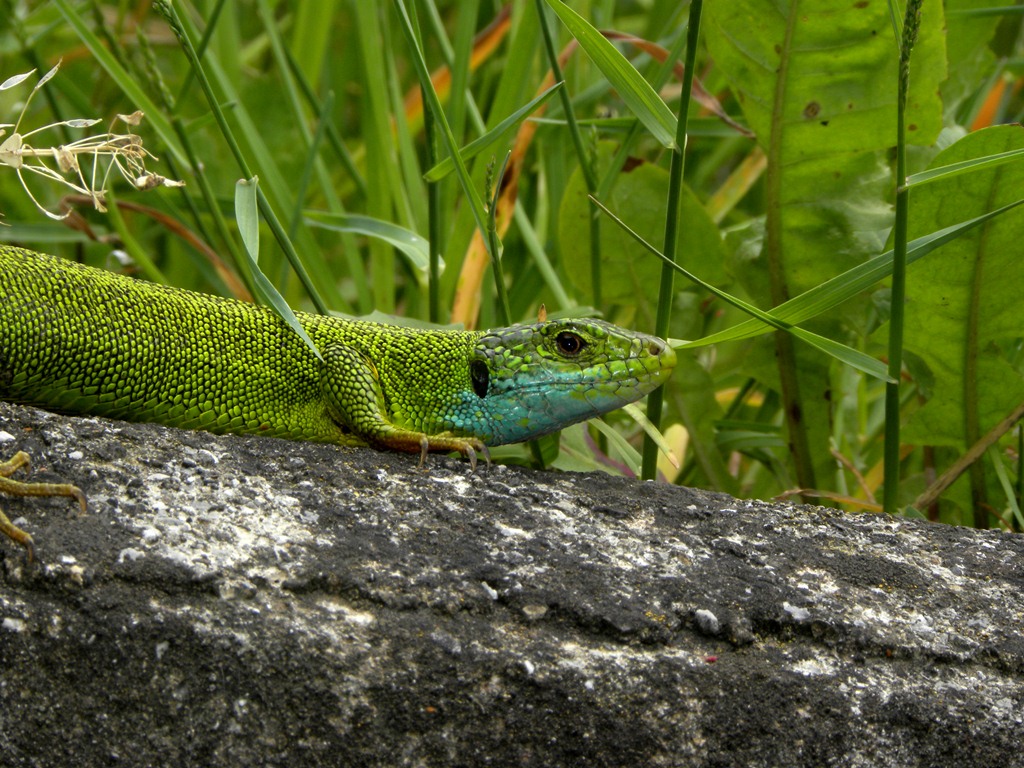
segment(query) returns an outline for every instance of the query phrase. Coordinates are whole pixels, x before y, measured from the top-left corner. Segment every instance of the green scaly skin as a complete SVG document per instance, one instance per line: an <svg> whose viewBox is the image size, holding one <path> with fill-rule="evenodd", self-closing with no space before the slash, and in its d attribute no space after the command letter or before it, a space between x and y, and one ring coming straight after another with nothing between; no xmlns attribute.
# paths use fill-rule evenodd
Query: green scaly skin
<svg viewBox="0 0 1024 768"><path fill-rule="evenodd" d="M254 434L412 452L458 451L472 459L486 447L529 440L636 401L664 382L675 365L675 353L664 341L595 320L555 320L483 332L422 330L298 313L298 319L323 355L323 362L268 308L143 282L19 248L0 246L0 398L66 413L96 415L221 433Z"/></svg>

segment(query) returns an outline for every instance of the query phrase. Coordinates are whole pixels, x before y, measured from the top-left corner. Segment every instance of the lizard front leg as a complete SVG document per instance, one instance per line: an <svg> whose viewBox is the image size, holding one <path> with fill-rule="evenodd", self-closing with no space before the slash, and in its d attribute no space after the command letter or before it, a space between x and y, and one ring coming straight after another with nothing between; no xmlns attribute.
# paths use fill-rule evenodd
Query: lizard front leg
<svg viewBox="0 0 1024 768"><path fill-rule="evenodd" d="M411 453L420 452L422 467L429 451L457 451L468 458L472 469L476 469L477 453L482 453L489 463L489 454L486 446L477 438L455 436L449 433L430 434L396 425L391 421L377 371L371 360L354 347L334 343L323 350L324 366L321 377L321 388L332 418L338 423L376 447Z"/></svg>

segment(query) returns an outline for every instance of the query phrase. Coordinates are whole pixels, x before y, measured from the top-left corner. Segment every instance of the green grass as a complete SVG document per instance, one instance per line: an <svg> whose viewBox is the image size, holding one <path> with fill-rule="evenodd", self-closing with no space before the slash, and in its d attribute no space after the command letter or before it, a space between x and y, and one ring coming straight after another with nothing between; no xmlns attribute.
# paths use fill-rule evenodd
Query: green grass
<svg viewBox="0 0 1024 768"><path fill-rule="evenodd" d="M680 465L660 464L671 480L758 498L798 493L808 500L854 508L901 510L948 522L1017 529L1021 522L1019 428L1012 416L1024 401L1024 354L1015 287L1022 284L1024 130L1010 124L1024 116L1021 13L991 11L1011 0L924 3L906 80L906 108L898 122L902 7L844 7L841 24L826 2L802 3L799 18L756 0L705 3L688 47L691 4L515 1L503 17L497 3L414 1L303 4L200 2L134 6L57 0L52 3L4 3L0 82L36 67L35 76L0 91L0 122L14 124L34 81L63 57L63 66L29 104L19 132L63 122L30 138L33 147L68 145L86 132L65 121L146 111L137 133L153 155L146 168L187 185L142 192L116 181L107 214L74 200L80 227L49 221L26 195L13 169L0 167L2 239L119 270L114 248L126 250L139 274L178 286L309 310L483 327L535 318L542 303L550 314L597 314L643 331L662 329L677 342L681 363L653 415ZM640 422L619 412L601 430L578 426L535 446L496 450L501 461L640 473ZM57 212L65 186L23 173L35 198ZM664 282L662 263L637 237L679 264L689 278ZM692 98L679 70L688 48L695 60ZM544 82L553 59L564 83ZM652 440L645 451L647 475L656 454Z"/></svg>

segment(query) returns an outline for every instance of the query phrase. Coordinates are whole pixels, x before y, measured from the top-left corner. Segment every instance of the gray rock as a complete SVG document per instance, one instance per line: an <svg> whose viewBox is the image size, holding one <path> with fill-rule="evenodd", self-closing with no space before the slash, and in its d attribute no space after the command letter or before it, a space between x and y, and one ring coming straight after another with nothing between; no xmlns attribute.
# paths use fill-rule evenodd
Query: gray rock
<svg viewBox="0 0 1024 768"><path fill-rule="evenodd" d="M34 535L41 565L30 568L18 548L0 541L0 764L7 766L191 765L527 766L1010 766L1024 764L1019 742L1024 708L1024 540L1017 536L784 504L769 504L652 483L496 467L471 473L464 461L434 456L425 472L416 457L59 416L0 403L0 450L29 450L36 465L31 479L75 481L90 498L87 516L63 499L3 499L4 509Z"/></svg>

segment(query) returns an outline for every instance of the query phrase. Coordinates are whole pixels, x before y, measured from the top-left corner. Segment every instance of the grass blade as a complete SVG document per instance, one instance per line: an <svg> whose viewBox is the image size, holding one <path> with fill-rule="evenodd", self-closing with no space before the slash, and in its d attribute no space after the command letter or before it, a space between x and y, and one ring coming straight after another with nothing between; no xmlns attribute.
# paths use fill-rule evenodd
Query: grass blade
<svg viewBox="0 0 1024 768"><path fill-rule="evenodd" d="M634 239L646 249L688 279L735 307L752 315L776 330L784 331L845 364L886 382L891 381L885 365L878 360L850 347L779 320L774 316L708 283L669 259L630 228L601 203L595 200L596 204Z"/></svg>
<svg viewBox="0 0 1024 768"><path fill-rule="evenodd" d="M497 142L510 130L518 125L548 100L564 84L560 81L533 99L521 108L501 121L495 127L460 150L463 160L467 161L477 156ZM450 156L428 170L423 177L427 182L437 182L455 171L455 164Z"/></svg>
<svg viewBox="0 0 1024 768"><path fill-rule="evenodd" d="M674 273L669 264L678 262L678 233L683 215L683 178L686 161L687 130L689 107L693 90L696 51L698 44L703 0L691 0L689 19L686 32L686 49L682 88L679 102L674 147L671 152L668 193L664 226L663 248L666 260L661 271L654 332L656 336L667 338L674 300ZM649 435L644 439L642 479L647 480L654 479L657 472L657 445ZM656 430L660 429L663 408L664 388L658 387L647 399L647 416Z"/></svg>
<svg viewBox="0 0 1024 768"><path fill-rule="evenodd" d="M258 265L259 248L258 179L254 176L251 180L238 180L235 190L235 213L237 225L245 248L245 252L261 302L273 309L298 335L321 362L322 358L315 344L300 324L293 311L282 296L260 269Z"/></svg>
<svg viewBox="0 0 1024 768"><path fill-rule="evenodd" d="M421 278L425 278L429 261L429 243L413 231L373 217L354 214L335 214L327 212L306 210L304 214L306 221L309 225L340 232L361 234L383 240L403 253Z"/></svg>
<svg viewBox="0 0 1024 768"><path fill-rule="evenodd" d="M1017 149L981 158L976 158L924 171L908 176L906 182L907 187L917 186L940 179L947 178L971 171L1000 165L1010 162L1024 155L1024 149Z"/></svg>
<svg viewBox="0 0 1024 768"><path fill-rule="evenodd" d="M411 59L425 97L436 121L436 126L455 165L456 173L471 209L476 224L485 241L491 261L494 278L499 294L502 289L504 279L501 266L500 255L492 250L486 235L488 228L488 217L482 197L476 188L463 159L432 81L414 27L404 0L395 0L395 4L404 33L411 52ZM501 320L506 324L511 324L511 318L506 315Z"/></svg>
<svg viewBox="0 0 1024 768"><path fill-rule="evenodd" d="M632 112L665 148L675 148L676 119L662 99L621 53L601 33L561 0L546 0L547 4L558 16L591 59L617 91Z"/></svg>
<svg viewBox="0 0 1024 768"><path fill-rule="evenodd" d="M802 323L846 301L892 274L893 264L893 251L889 250L835 277L772 309L771 315L779 321L794 324ZM915 239L908 244L907 261L909 265L931 252L981 224L1024 203L1022 199L983 215L937 231L929 235ZM697 347L749 338L771 331L772 327L757 319L751 319L723 331L695 340L686 342L685 347Z"/></svg>

